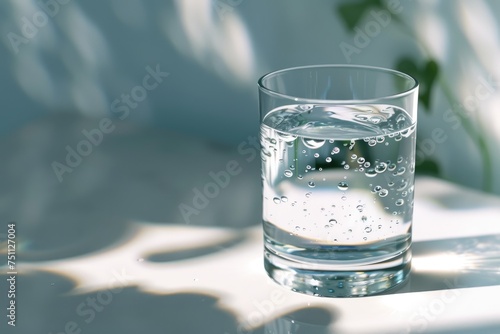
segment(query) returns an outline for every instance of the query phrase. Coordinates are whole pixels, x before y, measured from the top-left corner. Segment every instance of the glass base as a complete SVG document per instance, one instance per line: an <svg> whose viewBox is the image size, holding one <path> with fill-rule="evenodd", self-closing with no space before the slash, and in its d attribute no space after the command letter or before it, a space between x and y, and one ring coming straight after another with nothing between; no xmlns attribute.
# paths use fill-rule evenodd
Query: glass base
<svg viewBox="0 0 500 334"><path fill-rule="evenodd" d="M402 253L391 259L390 263L398 264L389 268L365 270L358 268L355 270L324 270L304 269L304 264L288 259L279 256L266 249L265 254L264 266L269 276L279 284L296 292L311 295L325 297L354 297L369 296L388 292L394 288L401 286L409 276L411 265L411 250L409 249Z"/></svg>

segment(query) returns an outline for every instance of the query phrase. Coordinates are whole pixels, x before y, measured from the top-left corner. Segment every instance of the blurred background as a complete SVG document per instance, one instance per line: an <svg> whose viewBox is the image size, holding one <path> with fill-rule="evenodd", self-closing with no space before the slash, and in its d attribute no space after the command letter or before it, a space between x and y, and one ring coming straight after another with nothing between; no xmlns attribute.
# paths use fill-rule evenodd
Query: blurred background
<svg viewBox="0 0 500 334"><path fill-rule="evenodd" d="M0 5L2 46L0 50L2 75L0 81L3 104L0 126L1 138L8 138L28 125L47 118L55 119L75 115L99 119L107 117L144 125L235 148L258 129L256 80L267 72L281 68L311 64L342 63L362 64L402 69L418 77L422 91L419 115L419 169L473 188L500 193L500 178L493 172L499 169L500 159L496 153L500 138L499 88L500 72L499 20L500 4L496 1L383 1L379 0L337 1L318 0L312 1L182 0L108 0L104 1L50 0L5 0ZM150 91L136 90L129 105L121 98L144 80L148 67L168 73L161 84ZM70 143L59 142L61 150Z"/></svg>

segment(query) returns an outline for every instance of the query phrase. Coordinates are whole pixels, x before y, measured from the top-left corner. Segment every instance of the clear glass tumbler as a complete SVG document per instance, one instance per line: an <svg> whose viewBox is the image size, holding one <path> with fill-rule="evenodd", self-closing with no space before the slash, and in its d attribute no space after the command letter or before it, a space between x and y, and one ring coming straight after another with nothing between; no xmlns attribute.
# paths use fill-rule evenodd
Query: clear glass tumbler
<svg viewBox="0 0 500 334"><path fill-rule="evenodd" d="M411 241L414 189L415 153L418 94L418 82L409 75L394 70L364 66L335 65L322 65L292 68L269 73L259 80L263 193L263 216L265 268L269 276L280 284L295 291L318 296L340 297L363 296L380 293L405 281L411 268Z"/></svg>

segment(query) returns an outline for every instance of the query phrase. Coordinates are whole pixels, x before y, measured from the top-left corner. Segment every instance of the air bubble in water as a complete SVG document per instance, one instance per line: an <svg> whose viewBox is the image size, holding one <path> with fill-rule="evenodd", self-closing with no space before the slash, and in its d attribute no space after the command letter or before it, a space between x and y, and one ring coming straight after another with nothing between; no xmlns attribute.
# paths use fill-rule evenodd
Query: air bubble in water
<svg viewBox="0 0 500 334"><path fill-rule="evenodd" d="M372 228L368 226L366 227L364 228L366 229L364 229L366 233L368 233L372 232Z"/></svg>
<svg viewBox="0 0 500 334"><path fill-rule="evenodd" d="M310 192L308 192L304 195L308 198L313 194ZM304 204L306 203L305 201Z"/></svg>
<svg viewBox="0 0 500 334"><path fill-rule="evenodd" d="M314 188L315 187L315 183L313 181L309 181L308 184L309 187Z"/></svg>
<svg viewBox="0 0 500 334"><path fill-rule="evenodd" d="M351 167L350 166L346 164L345 166L344 164L344 169L347 170Z"/></svg>
<svg viewBox="0 0 500 334"><path fill-rule="evenodd" d="M329 222L331 224L336 224L337 222L337 220L335 219L330 219Z"/></svg>
<svg viewBox="0 0 500 334"><path fill-rule="evenodd" d="M370 139L368 143L369 146L375 146L377 142L376 141L375 139Z"/></svg>
<svg viewBox="0 0 500 334"><path fill-rule="evenodd" d="M277 204L281 203L281 199L277 197L274 197L273 200L275 204Z"/></svg>
<svg viewBox="0 0 500 334"><path fill-rule="evenodd" d="M385 139L384 136L380 136L376 137L377 144L378 143L380 143L384 142Z"/></svg>
<svg viewBox="0 0 500 334"><path fill-rule="evenodd" d="M355 208L357 208L359 212L362 212L364 208L364 206L363 205L359 205Z"/></svg>
<svg viewBox="0 0 500 334"><path fill-rule="evenodd" d="M387 168L390 172L391 171L395 170L396 166L397 165L393 163L389 163Z"/></svg>
<svg viewBox="0 0 500 334"><path fill-rule="evenodd" d="M397 191L401 191L405 189L407 187L408 183L409 182L405 179L403 179L400 183L397 189Z"/></svg>
<svg viewBox="0 0 500 334"><path fill-rule="evenodd" d="M388 194L388 190L386 189L381 189L379 192L379 196L382 197L386 197Z"/></svg>
<svg viewBox="0 0 500 334"><path fill-rule="evenodd" d="M325 140L322 140L310 138L302 138L302 140L305 146L312 149L316 149L322 147L325 142Z"/></svg>
<svg viewBox="0 0 500 334"><path fill-rule="evenodd" d="M288 198L285 196L281 196L281 201L285 203L286 202L288 201Z"/></svg>
<svg viewBox="0 0 500 334"><path fill-rule="evenodd" d="M357 161L359 164L363 164L365 162L365 158L361 157L360 156L357 160Z"/></svg>
<svg viewBox="0 0 500 334"><path fill-rule="evenodd" d="M297 177L299 180L303 179L303 177L300 173Z"/></svg>
<svg viewBox="0 0 500 334"><path fill-rule="evenodd" d="M332 161L332 158L330 157L328 157L324 160L329 163L330 162Z"/></svg>
<svg viewBox="0 0 500 334"><path fill-rule="evenodd" d="M306 169L309 169L307 170L311 169L311 166L310 165L306 165Z"/></svg>
<svg viewBox="0 0 500 334"><path fill-rule="evenodd" d="M363 166L366 168L370 167L371 166L370 162L366 161L368 162L365 162Z"/></svg>
<svg viewBox="0 0 500 334"><path fill-rule="evenodd" d="M341 181L343 182L339 182L338 187L338 189L344 191L348 190L349 186L348 187L348 183Z"/></svg>
<svg viewBox="0 0 500 334"><path fill-rule="evenodd" d="M377 173L375 170L376 169L370 168L366 170L365 175L368 177L374 177L378 174Z"/></svg>
<svg viewBox="0 0 500 334"><path fill-rule="evenodd" d="M319 156L319 153L315 153L314 156L315 158L319 158L320 154Z"/></svg>
<svg viewBox="0 0 500 334"><path fill-rule="evenodd" d="M405 167L401 167L394 173L392 174L397 175L401 175L405 173L406 169Z"/></svg>
<svg viewBox="0 0 500 334"><path fill-rule="evenodd" d="M357 155L356 154L352 154L351 157L352 161L353 160L357 159Z"/></svg>
<svg viewBox="0 0 500 334"><path fill-rule="evenodd" d="M375 171L378 173L382 173L386 171L387 167L387 164L384 162L379 163L375 168Z"/></svg>
<svg viewBox="0 0 500 334"><path fill-rule="evenodd" d="M284 174L286 177L291 177L293 174L293 172L289 170L286 170L285 169Z"/></svg>
<svg viewBox="0 0 500 334"><path fill-rule="evenodd" d="M396 206L402 206L404 204L404 200L403 199L399 199L395 202Z"/></svg>

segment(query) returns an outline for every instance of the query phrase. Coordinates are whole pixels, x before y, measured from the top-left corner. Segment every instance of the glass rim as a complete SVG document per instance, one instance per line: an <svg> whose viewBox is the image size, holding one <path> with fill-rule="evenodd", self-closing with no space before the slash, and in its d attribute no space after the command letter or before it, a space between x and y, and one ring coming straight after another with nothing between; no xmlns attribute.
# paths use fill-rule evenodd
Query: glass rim
<svg viewBox="0 0 500 334"><path fill-rule="evenodd" d="M386 99L397 99L412 94L419 86L418 80L412 76L403 72L391 69L381 67L364 65L336 64L324 64L320 65L309 65L286 68L270 72L259 78L258 82L259 90L260 90L272 96L292 100L296 102L324 104L326 103L345 104L373 103ZM320 69L323 68L332 68L353 69L370 70L382 73L390 74L408 79L413 83L412 87L395 94L382 96L376 98L364 99L350 99L346 100L338 99L317 99L307 98L285 94L269 88L264 85L264 80L283 73L307 69Z"/></svg>

